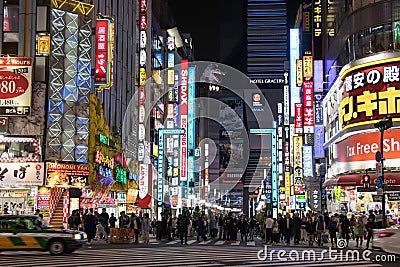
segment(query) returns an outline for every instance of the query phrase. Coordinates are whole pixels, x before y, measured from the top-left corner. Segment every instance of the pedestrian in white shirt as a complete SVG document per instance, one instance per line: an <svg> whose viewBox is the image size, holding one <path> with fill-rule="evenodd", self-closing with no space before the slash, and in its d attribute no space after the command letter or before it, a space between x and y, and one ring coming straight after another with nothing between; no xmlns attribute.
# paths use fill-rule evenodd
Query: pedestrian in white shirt
<svg viewBox="0 0 400 267"><path fill-rule="evenodd" d="M272 242L272 230L274 222L273 218L272 220L272 215L267 215L267 216L264 222L265 234L265 244Z"/></svg>

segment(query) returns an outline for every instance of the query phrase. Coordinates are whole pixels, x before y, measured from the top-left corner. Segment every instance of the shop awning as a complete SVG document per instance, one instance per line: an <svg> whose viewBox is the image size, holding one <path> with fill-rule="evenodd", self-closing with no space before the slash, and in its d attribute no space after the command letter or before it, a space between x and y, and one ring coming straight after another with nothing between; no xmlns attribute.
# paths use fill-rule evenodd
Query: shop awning
<svg viewBox="0 0 400 267"><path fill-rule="evenodd" d="M363 186L362 179L363 174L359 173L361 174L354 174L338 176L339 177L335 178L328 179L324 182L323 187L344 186ZM384 173L384 178L386 185L392 186L395 185L400 185L400 173ZM369 173L371 180L371 186L376 186L375 181L377 177L374 173Z"/></svg>
<svg viewBox="0 0 400 267"><path fill-rule="evenodd" d="M143 199L139 197L138 198L138 207L142 208L143 209L147 209L151 208L149 206L151 202L152 199L150 195L148 193Z"/></svg>

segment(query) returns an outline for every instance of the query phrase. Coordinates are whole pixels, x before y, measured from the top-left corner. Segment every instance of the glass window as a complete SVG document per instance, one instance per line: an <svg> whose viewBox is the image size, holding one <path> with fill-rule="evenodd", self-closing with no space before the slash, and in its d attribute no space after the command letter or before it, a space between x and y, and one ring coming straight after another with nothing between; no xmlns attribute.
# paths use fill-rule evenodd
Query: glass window
<svg viewBox="0 0 400 267"><path fill-rule="evenodd" d="M4 9L3 32L18 32L19 26L19 10L18 6L5 6Z"/></svg>
<svg viewBox="0 0 400 267"><path fill-rule="evenodd" d="M2 140L0 143L0 157L4 159L27 158L33 158L38 155L36 153L38 144L35 142L14 142L6 140Z"/></svg>

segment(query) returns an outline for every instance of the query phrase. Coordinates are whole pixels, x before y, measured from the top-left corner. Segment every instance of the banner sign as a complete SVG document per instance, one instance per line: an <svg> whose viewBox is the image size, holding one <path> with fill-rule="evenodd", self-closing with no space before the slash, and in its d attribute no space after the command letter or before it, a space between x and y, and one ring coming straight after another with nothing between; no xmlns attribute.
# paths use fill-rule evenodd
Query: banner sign
<svg viewBox="0 0 400 267"><path fill-rule="evenodd" d="M113 50L114 35L113 30L114 24L112 18L101 18L96 20L96 33L95 62L95 86L98 91L112 87L112 72Z"/></svg>
<svg viewBox="0 0 400 267"><path fill-rule="evenodd" d="M358 68L341 77L344 81L344 97L340 103L339 116L340 124L344 126L356 123L381 119L385 117L396 116L400 115L400 101L398 100L400 93L400 64L392 63L384 64L362 68Z"/></svg>
<svg viewBox="0 0 400 267"><path fill-rule="evenodd" d="M195 104L195 67L189 67L189 71L188 92L188 124L187 133L188 147L189 151L194 149L195 135Z"/></svg>
<svg viewBox="0 0 400 267"><path fill-rule="evenodd" d="M20 163L16 163L0 163L0 187L5 186L23 186L27 185L32 186L42 186L44 181L44 163L34 162Z"/></svg>
<svg viewBox="0 0 400 267"><path fill-rule="evenodd" d="M303 84L303 106L306 107L313 107L314 103L314 90L313 81L305 81Z"/></svg>
<svg viewBox="0 0 400 267"><path fill-rule="evenodd" d="M50 187L56 186L60 187L76 186L83 187L88 184L89 170L89 165L79 164L74 164L52 163L47 163L46 186L52 186Z"/></svg>
<svg viewBox="0 0 400 267"><path fill-rule="evenodd" d="M181 144L180 163L180 181L187 181L187 158L188 154L187 151L188 147L187 140L187 136L188 114L188 60L182 60L181 65L180 98L180 124L181 128L185 130L185 132L181 137L181 141L180 146Z"/></svg>
<svg viewBox="0 0 400 267"><path fill-rule="evenodd" d="M295 103L295 116L294 120L295 132L297 134L301 134L303 130L303 107L302 103Z"/></svg>
<svg viewBox="0 0 400 267"><path fill-rule="evenodd" d="M293 137L294 151L294 160L293 164L294 174L294 184L303 184L303 164L302 153L303 141L303 137L301 136L295 136Z"/></svg>
<svg viewBox="0 0 400 267"><path fill-rule="evenodd" d="M31 109L32 87L32 58L12 57L2 57L0 60L0 86L1 91L0 98L0 115L5 116L13 116L30 115Z"/></svg>

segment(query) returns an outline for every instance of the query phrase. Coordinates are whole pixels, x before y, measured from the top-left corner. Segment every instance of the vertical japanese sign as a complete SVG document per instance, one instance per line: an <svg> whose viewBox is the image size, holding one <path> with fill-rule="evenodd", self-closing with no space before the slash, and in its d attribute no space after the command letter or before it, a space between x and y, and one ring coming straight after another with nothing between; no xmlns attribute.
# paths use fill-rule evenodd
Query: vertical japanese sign
<svg viewBox="0 0 400 267"><path fill-rule="evenodd" d="M303 106L306 107L313 107L314 103L314 94L313 81L305 81L303 84Z"/></svg>
<svg viewBox="0 0 400 267"><path fill-rule="evenodd" d="M95 60L96 58L95 67L95 86L98 91L112 87L112 72L113 50L114 35L113 22L113 18L105 18L103 17L96 20L96 35Z"/></svg>
<svg viewBox="0 0 400 267"><path fill-rule="evenodd" d="M1 88L0 92L0 115L7 116L12 116L29 115L31 111L32 81L32 58L12 57L0 58L0 84Z"/></svg>
<svg viewBox="0 0 400 267"><path fill-rule="evenodd" d="M181 61L181 79L180 86L181 84L180 91L180 122L181 128L185 130L185 133L181 137L181 141L180 146L181 144L180 165L180 181L187 181L187 158L188 154L187 152L188 146L187 142L188 110L188 60L185 59Z"/></svg>
<svg viewBox="0 0 400 267"><path fill-rule="evenodd" d="M303 104L301 103L295 103L295 116L294 120L295 132L297 134L301 134L303 129L302 130L303 126Z"/></svg>
<svg viewBox="0 0 400 267"><path fill-rule="evenodd" d="M311 56L303 56L303 78L306 80L308 80L312 78L313 76L313 57Z"/></svg>
<svg viewBox="0 0 400 267"><path fill-rule="evenodd" d="M303 183L303 163L302 154L303 140L302 136L295 136L293 137L294 147L294 153L293 151L294 157L294 163L293 167L294 173L294 185L302 185Z"/></svg>
<svg viewBox="0 0 400 267"><path fill-rule="evenodd" d="M277 147L277 135L276 130L272 132L271 140L272 148L271 147L272 157L272 204L273 210L272 208L273 217L277 219L278 211L278 201L279 203L278 194L278 174L277 169L278 161L277 152L278 154ZM275 120L273 123L273 128L277 130L277 123Z"/></svg>
<svg viewBox="0 0 400 267"><path fill-rule="evenodd" d="M194 149L194 145L195 127L194 123L195 113L195 67L189 67L189 72L188 93L188 143L188 149Z"/></svg>

